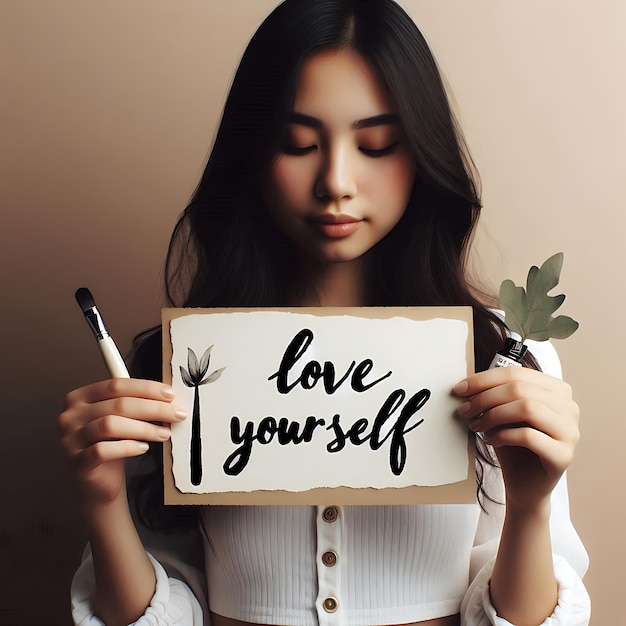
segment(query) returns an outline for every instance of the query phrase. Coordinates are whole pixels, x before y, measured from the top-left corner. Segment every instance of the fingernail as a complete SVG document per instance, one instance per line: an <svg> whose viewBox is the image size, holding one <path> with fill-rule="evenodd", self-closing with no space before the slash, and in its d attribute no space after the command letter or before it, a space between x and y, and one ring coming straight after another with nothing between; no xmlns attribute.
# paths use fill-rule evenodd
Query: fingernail
<svg viewBox="0 0 626 626"><path fill-rule="evenodd" d="M474 420L469 423L469 428L474 432L481 432L480 423L481 420L479 418Z"/></svg>
<svg viewBox="0 0 626 626"><path fill-rule="evenodd" d="M464 393L468 390L469 386L467 380L463 380L459 382L453 387L452 392L459 395Z"/></svg>
<svg viewBox="0 0 626 626"><path fill-rule="evenodd" d="M174 411L174 415L177 419L182 420L186 419L188 416L186 410L181 407L177 407Z"/></svg>
<svg viewBox="0 0 626 626"><path fill-rule="evenodd" d="M169 439L171 432L169 428L163 427L158 427L156 433L158 437L165 440L165 439Z"/></svg>
<svg viewBox="0 0 626 626"><path fill-rule="evenodd" d="M163 387L161 390L162 395L166 398L168 399L172 399L175 397L175 393L173 389L170 387Z"/></svg>
<svg viewBox="0 0 626 626"><path fill-rule="evenodd" d="M147 452L149 449L149 444L145 442L138 442L137 445L140 452L143 453Z"/></svg>
<svg viewBox="0 0 626 626"><path fill-rule="evenodd" d="M463 403L457 408L457 412L460 416L464 416L466 415L470 412L471 408L471 403L468 401Z"/></svg>

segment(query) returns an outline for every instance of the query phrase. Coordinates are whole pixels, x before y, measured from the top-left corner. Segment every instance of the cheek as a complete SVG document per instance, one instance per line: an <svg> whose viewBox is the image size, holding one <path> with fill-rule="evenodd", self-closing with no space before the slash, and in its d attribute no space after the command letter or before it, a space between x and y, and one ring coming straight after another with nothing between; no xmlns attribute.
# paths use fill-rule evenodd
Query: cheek
<svg viewBox="0 0 626 626"><path fill-rule="evenodd" d="M270 185L271 197L277 202L282 205L296 205L304 199L306 194L306 176L301 167L291 159L280 158L271 170Z"/></svg>
<svg viewBox="0 0 626 626"><path fill-rule="evenodd" d="M392 201L399 208L404 209L408 201L413 184L414 178L414 168L408 158L401 158L394 162L390 161L384 168L379 168L374 175L372 179L379 194L384 196L387 201Z"/></svg>

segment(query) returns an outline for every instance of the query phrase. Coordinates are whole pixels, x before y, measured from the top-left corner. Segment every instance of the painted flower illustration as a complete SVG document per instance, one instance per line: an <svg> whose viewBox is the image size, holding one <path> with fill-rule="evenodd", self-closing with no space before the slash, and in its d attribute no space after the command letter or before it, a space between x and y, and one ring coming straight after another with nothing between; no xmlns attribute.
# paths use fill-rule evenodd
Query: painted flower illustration
<svg viewBox="0 0 626 626"><path fill-rule="evenodd" d="M202 470L200 420L199 386L214 382L219 379L225 367L220 368L205 377L208 371L211 353L213 346L210 346L203 354L199 363L196 355L192 349L188 347L188 369L180 366L181 377L185 385L194 388L194 400L192 418L192 434L190 452L191 483L196 486L200 484L202 477Z"/></svg>

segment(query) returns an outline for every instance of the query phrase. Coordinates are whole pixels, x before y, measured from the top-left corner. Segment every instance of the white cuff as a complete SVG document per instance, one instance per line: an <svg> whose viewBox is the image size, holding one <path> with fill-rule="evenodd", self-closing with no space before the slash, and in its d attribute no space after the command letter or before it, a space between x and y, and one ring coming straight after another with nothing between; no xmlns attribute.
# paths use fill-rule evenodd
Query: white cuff
<svg viewBox="0 0 626 626"><path fill-rule="evenodd" d="M553 614L546 619L540 626L588 626L590 618L590 598L580 578L564 558L554 555L554 571L559 587L558 602ZM495 561L495 556L486 566L482 568L472 583L463 601L461 609L461 626L515 626L508 621L498 616L491 602L489 590L489 582Z"/></svg>
<svg viewBox="0 0 626 626"><path fill-rule="evenodd" d="M156 577L156 587L154 595L144 615L134 622L134 626L202 626L203 622L202 610L198 601L185 583L175 578L168 578L165 568L149 554L148 556L153 565ZM72 600L72 614L74 622L77 626L104 626L103 622L93 614L93 599L95 595L95 578L92 558L90 554L81 564L73 578L71 590Z"/></svg>

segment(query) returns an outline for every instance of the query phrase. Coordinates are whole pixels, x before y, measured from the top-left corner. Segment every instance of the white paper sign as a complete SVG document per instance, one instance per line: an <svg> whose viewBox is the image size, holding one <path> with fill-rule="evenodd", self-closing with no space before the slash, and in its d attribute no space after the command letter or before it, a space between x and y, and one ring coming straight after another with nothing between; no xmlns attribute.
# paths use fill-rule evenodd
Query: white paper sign
<svg viewBox="0 0 626 626"><path fill-rule="evenodd" d="M372 488L377 489L443 485L468 479L467 429L453 416L459 401L449 393L453 385L469 373L466 360L468 336L472 333L466 320L437 318L420 321L397 316L387 319L340 315L327 316L275 311L196 313L189 309L190 314L170 320L172 382L178 403L187 408L190 418L172 426L173 475L177 491L194 494L277 490L299 492L324 487Z"/></svg>

